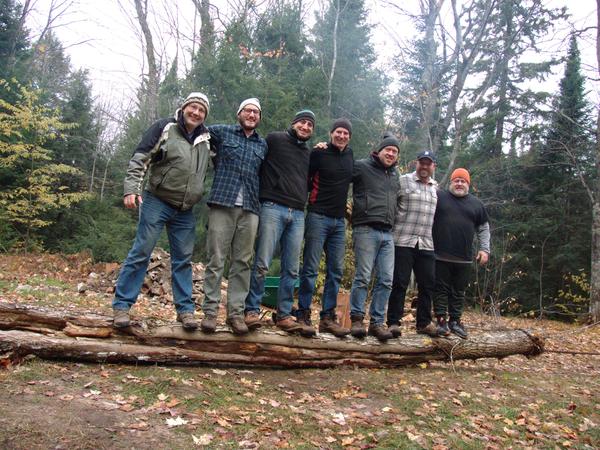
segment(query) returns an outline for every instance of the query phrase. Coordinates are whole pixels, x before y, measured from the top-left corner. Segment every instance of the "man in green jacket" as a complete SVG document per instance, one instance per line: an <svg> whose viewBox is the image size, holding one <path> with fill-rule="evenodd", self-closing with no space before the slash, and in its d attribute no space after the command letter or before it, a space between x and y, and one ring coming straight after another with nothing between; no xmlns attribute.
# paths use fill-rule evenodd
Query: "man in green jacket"
<svg viewBox="0 0 600 450"><path fill-rule="evenodd" d="M123 265L116 285L113 303L114 326L121 329L130 325L129 310L135 303L141 289L151 254L162 231L166 227L171 253L171 267L173 299L177 312L177 318L185 330L194 330L198 327L194 317L195 306L192 296L192 273L191 260L195 237L195 220L191 208L202 199L204 181L210 155L209 141L210 135L204 124L209 111L209 100L203 93L195 92L188 96L172 118L158 120L144 134L129 163L124 185L124 206L132 210L140 206L139 222L134 243ZM142 185L147 168L149 173L148 182L142 195Z"/></svg>

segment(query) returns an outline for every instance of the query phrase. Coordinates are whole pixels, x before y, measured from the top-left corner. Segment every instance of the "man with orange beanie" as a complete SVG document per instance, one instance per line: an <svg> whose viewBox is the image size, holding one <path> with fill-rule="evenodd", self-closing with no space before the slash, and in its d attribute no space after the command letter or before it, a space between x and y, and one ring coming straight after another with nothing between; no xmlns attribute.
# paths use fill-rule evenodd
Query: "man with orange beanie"
<svg viewBox="0 0 600 450"><path fill-rule="evenodd" d="M468 335L461 321L466 288L471 270L473 237L477 233L479 249L475 259L483 266L487 263L490 252L490 230L487 213L481 201L469 193L470 175L466 169L458 168L451 173L449 189L437 192L437 204L432 231L435 251L436 267L435 289L433 301L439 335L447 337L451 332L466 340ZM445 319L449 314L449 322Z"/></svg>

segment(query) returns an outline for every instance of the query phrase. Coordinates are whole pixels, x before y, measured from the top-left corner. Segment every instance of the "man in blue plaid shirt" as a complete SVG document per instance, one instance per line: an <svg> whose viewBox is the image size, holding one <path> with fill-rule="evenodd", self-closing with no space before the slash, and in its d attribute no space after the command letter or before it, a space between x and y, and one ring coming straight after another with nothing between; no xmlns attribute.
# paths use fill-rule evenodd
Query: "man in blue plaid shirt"
<svg viewBox="0 0 600 450"><path fill-rule="evenodd" d="M230 257L227 298L227 323L235 334L245 334L257 324L246 324L244 317L244 302L249 289L251 262L259 219L259 172L267 151L266 141L255 131L261 120L261 108L259 100L255 98L248 98L241 103L237 111L238 125L213 125L209 127L211 138L211 150L214 154L215 175L207 202L209 206L207 243L208 261L205 271L204 289L205 297L203 305L204 317L201 323L201 329L205 332L214 332L216 328L218 310L221 298L221 283L226 257Z"/></svg>

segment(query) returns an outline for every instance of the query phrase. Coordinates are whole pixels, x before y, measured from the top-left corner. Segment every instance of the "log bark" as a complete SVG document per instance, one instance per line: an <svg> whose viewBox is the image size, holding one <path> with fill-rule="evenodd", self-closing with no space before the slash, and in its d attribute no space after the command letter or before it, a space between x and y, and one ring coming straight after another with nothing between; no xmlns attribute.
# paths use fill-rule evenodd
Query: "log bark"
<svg viewBox="0 0 600 450"><path fill-rule="evenodd" d="M378 367L393 367L406 366L434 360L441 361L490 357L501 358L516 354L535 356L543 352L544 342L542 338L524 330L512 330L476 333L464 341L456 337L435 338L419 335L410 335L381 344L373 338L358 340L351 337L342 340L324 333L315 338L305 338L270 329L254 332L244 336L233 335L227 328L219 328L215 334L184 331L179 324L155 324L145 321L133 322L129 328L122 330L112 329L112 318L98 314L52 311L0 303L0 353L4 353L4 357L16 361L30 354L46 359L52 359L109 363L149 363L195 365L207 364L296 368L323 368L339 366Z"/></svg>

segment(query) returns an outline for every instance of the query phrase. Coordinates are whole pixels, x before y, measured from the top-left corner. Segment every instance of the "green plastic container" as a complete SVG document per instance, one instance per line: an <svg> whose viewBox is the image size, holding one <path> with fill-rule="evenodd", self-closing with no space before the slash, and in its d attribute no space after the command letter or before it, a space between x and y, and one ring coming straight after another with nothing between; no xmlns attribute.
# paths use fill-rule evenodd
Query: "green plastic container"
<svg viewBox="0 0 600 450"><path fill-rule="evenodd" d="M280 277L265 277L265 293L262 299L261 304L266 307L274 309L277 307L277 292L279 287L280 281ZM295 285L295 294L299 286L299 279L297 279Z"/></svg>

